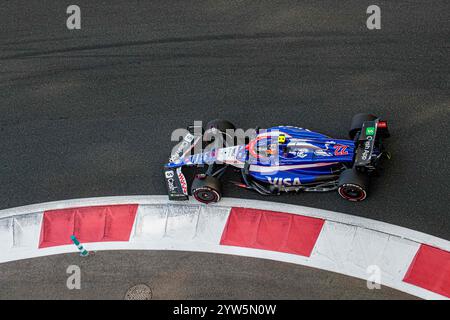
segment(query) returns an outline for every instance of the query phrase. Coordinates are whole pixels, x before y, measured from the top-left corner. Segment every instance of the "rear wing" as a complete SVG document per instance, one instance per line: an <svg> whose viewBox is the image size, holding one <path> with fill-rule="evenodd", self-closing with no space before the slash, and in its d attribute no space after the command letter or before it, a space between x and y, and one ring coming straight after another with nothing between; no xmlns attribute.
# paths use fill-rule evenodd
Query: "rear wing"
<svg viewBox="0 0 450 320"><path fill-rule="evenodd" d="M359 135L356 148L354 166L357 167L364 167L372 169L373 165L372 157L375 147L381 148L381 138L389 137L389 134L386 121L381 121L377 119L373 121L365 121L363 124L362 129Z"/></svg>

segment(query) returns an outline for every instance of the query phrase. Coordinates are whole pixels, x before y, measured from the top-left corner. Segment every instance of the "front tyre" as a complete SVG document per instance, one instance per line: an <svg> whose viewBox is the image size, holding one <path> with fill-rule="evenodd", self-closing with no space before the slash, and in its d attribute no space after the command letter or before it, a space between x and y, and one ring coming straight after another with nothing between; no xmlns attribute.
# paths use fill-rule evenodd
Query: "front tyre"
<svg viewBox="0 0 450 320"><path fill-rule="evenodd" d="M214 119L216 120L209 121L206 125L205 131L206 130L207 131L213 129L215 129L223 133L226 133L227 130L235 130L235 126L230 121L219 119Z"/></svg>
<svg viewBox="0 0 450 320"><path fill-rule="evenodd" d="M367 197L368 181L368 176L353 169L347 169L341 173L338 184L338 192L341 197L349 201L357 202L362 201Z"/></svg>
<svg viewBox="0 0 450 320"><path fill-rule="evenodd" d="M194 198L198 201L206 204L218 202L222 196L221 184L218 178L210 176L199 175L194 178L191 189L191 193Z"/></svg>
<svg viewBox="0 0 450 320"><path fill-rule="evenodd" d="M233 146L235 141L234 135L235 127L232 123L226 120L217 119L211 121L207 123L205 130L205 135L204 137L206 141L210 141L214 142L214 145L210 145L217 148L229 146Z"/></svg>

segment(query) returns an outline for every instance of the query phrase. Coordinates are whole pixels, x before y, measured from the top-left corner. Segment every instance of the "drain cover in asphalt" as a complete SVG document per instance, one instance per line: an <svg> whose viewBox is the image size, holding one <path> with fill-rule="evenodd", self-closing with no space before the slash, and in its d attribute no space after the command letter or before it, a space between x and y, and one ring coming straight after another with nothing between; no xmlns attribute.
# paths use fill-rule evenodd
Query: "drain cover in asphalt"
<svg viewBox="0 0 450 320"><path fill-rule="evenodd" d="M125 300L148 300L152 299L152 291L150 287L144 284L140 284L132 287L126 292L125 296Z"/></svg>

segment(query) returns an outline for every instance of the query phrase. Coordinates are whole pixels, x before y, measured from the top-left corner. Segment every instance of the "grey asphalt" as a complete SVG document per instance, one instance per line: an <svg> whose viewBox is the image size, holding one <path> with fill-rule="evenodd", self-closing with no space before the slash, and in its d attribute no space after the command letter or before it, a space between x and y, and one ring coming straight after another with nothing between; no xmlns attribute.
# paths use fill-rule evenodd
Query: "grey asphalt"
<svg viewBox="0 0 450 320"><path fill-rule="evenodd" d="M25 299L123 299L128 290L136 285L145 284L151 288L152 299L222 299L339 299L414 299L414 297L384 286L379 289L369 290L365 281L329 272L281 262L228 255L201 253L193 254L184 252L132 251L102 251L86 258L81 257L77 254L68 254L23 260L16 262L0 264L0 299L20 298ZM66 285L67 280L73 273L67 273L68 266L77 265L80 269L80 280L81 288L69 290Z"/></svg>
<svg viewBox="0 0 450 320"><path fill-rule="evenodd" d="M342 201L336 193L318 194L293 194L263 199L333 210L384 221L450 239L449 199L448 132L450 118L449 61L450 10L448 1L377 1L382 13L382 30L366 29L366 9L371 1L258 1L75 1L81 8L82 30L68 31L65 25L67 2L53 0L3 1L0 20L0 208L63 199L98 196L166 193L160 170L171 149L170 135L173 129L186 127L195 120L229 119L239 127L267 127L278 124L297 125L338 137L345 137L351 116L359 112L371 112L388 119L392 136L388 143L394 159L386 164L383 176L372 181L369 199L357 204ZM227 187L224 196L261 199L259 195Z"/></svg>

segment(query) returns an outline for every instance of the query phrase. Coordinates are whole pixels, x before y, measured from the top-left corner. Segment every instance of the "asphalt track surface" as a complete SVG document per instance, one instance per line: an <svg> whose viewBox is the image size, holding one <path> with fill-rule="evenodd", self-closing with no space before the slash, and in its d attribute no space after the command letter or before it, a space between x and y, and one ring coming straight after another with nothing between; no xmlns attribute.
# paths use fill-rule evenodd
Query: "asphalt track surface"
<svg viewBox="0 0 450 320"><path fill-rule="evenodd" d="M4 1L0 15L0 208L6 208L40 202L82 197L165 193L161 169L173 145L170 140L171 132L199 120L207 121L213 118L225 118L244 128L283 124L300 126L345 139L351 115L367 111L388 119L392 136L388 143L394 159L386 164L383 176L372 181L369 199L357 204L344 201L335 192L323 194L292 194L262 199L333 210L384 221L450 239L449 198L448 131L450 116L449 1L376 1L382 11L382 30L366 29L366 10L372 1L299 1L282 2L254 1L76 1L82 12L82 30L70 31L65 27L67 3L59 1ZM259 195L230 187L225 189L225 196L260 199Z"/></svg>
<svg viewBox="0 0 450 320"><path fill-rule="evenodd" d="M2 286L0 293L0 299L8 299L20 297L24 299L124 299L127 291L135 285L144 284L151 288L153 299L297 299L301 298L314 299L414 299L414 297L384 286L379 289L368 290L365 281L358 279L316 269L268 260L219 254L157 251L102 251L83 259L76 253L24 260L0 265L0 282ZM69 276L66 269L71 265L79 265L81 276L80 281L81 289L68 290L66 283ZM22 285L16 286L19 281Z"/></svg>

